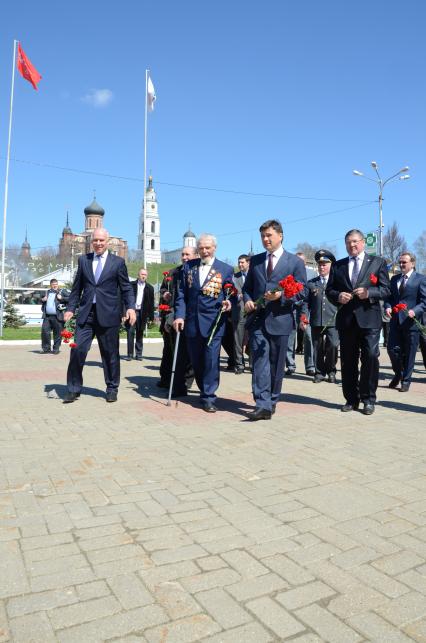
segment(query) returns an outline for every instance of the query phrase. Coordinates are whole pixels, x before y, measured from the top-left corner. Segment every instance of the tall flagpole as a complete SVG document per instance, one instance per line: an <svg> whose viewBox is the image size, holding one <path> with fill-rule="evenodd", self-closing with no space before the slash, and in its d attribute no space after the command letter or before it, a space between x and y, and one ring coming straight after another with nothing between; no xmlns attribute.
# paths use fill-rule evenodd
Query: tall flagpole
<svg viewBox="0 0 426 643"><path fill-rule="evenodd" d="M149 71L147 68L146 73L146 81L145 104L145 124L144 147L144 181L143 204L143 239L144 261L144 269L146 269L146 259L147 255L146 240L146 190L147 168L147 123L148 101L148 81Z"/></svg>
<svg viewBox="0 0 426 643"><path fill-rule="evenodd" d="M8 194L8 189L9 167L11 142L12 124L14 89L15 68L16 58L16 47L19 41L14 40L12 73L11 87L10 104L9 126L8 137L8 142L6 162L5 187L4 192L3 230L2 237L2 250L1 273L1 294L0 317L0 337L3 337L3 325L4 303L5 275L5 262L6 240L6 224L7 216Z"/></svg>

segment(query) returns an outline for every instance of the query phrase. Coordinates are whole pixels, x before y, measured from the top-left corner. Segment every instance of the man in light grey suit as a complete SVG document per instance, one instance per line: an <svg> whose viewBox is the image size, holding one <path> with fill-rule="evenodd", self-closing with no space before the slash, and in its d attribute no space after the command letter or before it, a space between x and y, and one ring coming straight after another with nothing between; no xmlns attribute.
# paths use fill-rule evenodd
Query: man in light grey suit
<svg viewBox="0 0 426 643"><path fill-rule="evenodd" d="M281 223L276 220L268 220L259 227L262 243L266 251L252 257L243 289L245 310L248 315L246 326L249 333L253 364L252 388L256 407L248 418L253 421L270 419L275 410L281 391L288 338L295 325L293 310L295 303L302 300L306 294L306 271L302 260L282 248L283 232ZM288 300L282 291L275 291L280 281L290 275L305 287ZM258 302L262 297L262 305Z"/></svg>

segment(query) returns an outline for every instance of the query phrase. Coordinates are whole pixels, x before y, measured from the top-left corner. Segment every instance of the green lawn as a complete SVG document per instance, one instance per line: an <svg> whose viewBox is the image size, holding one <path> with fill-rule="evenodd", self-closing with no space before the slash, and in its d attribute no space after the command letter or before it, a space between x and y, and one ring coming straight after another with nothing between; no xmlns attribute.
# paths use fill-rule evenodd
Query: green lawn
<svg viewBox="0 0 426 643"><path fill-rule="evenodd" d="M41 339L41 326L24 326L17 329L7 328L3 328L3 337L0 339L7 340L28 340ZM157 325L152 328L148 329L148 338L156 338L161 337ZM126 337L124 331L121 335L122 338Z"/></svg>

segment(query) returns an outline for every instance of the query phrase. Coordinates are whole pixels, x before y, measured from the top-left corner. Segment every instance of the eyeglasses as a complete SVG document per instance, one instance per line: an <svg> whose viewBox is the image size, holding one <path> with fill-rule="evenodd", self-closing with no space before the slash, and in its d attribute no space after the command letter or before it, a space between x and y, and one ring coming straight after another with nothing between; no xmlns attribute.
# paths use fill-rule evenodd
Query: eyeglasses
<svg viewBox="0 0 426 643"><path fill-rule="evenodd" d="M400 261L399 264L402 265L410 263L411 262L405 261Z"/></svg>

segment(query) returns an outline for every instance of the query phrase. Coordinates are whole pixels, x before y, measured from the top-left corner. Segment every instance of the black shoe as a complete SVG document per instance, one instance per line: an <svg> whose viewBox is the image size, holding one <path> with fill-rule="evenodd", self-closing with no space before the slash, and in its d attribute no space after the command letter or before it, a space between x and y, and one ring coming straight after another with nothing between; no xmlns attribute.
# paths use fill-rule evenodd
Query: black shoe
<svg viewBox="0 0 426 643"><path fill-rule="evenodd" d="M235 368L234 372L236 375L243 374L244 372L244 367L238 367L240 368Z"/></svg>
<svg viewBox="0 0 426 643"><path fill-rule="evenodd" d="M292 376L295 371L291 369L287 369L285 375L289 377Z"/></svg>
<svg viewBox="0 0 426 643"><path fill-rule="evenodd" d="M314 376L315 374L315 370L313 369L308 369L306 372L307 375L310 376Z"/></svg>
<svg viewBox="0 0 426 643"><path fill-rule="evenodd" d="M250 421L266 420L270 420L271 418L272 412L268 410L260 408L257 408L247 416Z"/></svg>
<svg viewBox="0 0 426 643"><path fill-rule="evenodd" d="M276 404L273 404L272 407L271 411L271 415L274 415L276 411Z"/></svg>
<svg viewBox="0 0 426 643"><path fill-rule="evenodd" d="M233 365L229 365L229 363L226 368L226 371L234 371L234 367L235 368Z"/></svg>
<svg viewBox="0 0 426 643"><path fill-rule="evenodd" d="M134 359L137 361L142 361L142 356L136 356Z"/></svg>
<svg viewBox="0 0 426 643"><path fill-rule="evenodd" d="M188 394L187 390L186 389L182 389L182 390L172 392L171 398L174 399L187 396Z"/></svg>
<svg viewBox="0 0 426 643"><path fill-rule="evenodd" d="M325 377L319 374L315 374L314 377L313 382L315 383L319 383L325 380Z"/></svg>
<svg viewBox="0 0 426 643"><path fill-rule="evenodd" d="M374 413L375 409L375 405L372 403L371 403L367 402L369 403L364 403L363 414L366 415L371 415Z"/></svg>
<svg viewBox="0 0 426 643"><path fill-rule="evenodd" d="M132 357L128 355L129 356L125 356L124 355L123 360L127 361L131 361L132 359Z"/></svg>
<svg viewBox="0 0 426 643"><path fill-rule="evenodd" d="M169 389L170 385L170 383L168 384L159 380L161 381L156 382L156 386L160 388L167 389Z"/></svg>
<svg viewBox="0 0 426 643"><path fill-rule="evenodd" d="M41 354L50 354L51 352L51 350L43 350L43 349L38 352Z"/></svg>
<svg viewBox="0 0 426 643"><path fill-rule="evenodd" d="M67 392L64 397L63 402L64 403L71 403L75 401L80 397L80 393L71 392Z"/></svg>
<svg viewBox="0 0 426 643"><path fill-rule="evenodd" d="M354 410L358 410L359 404L359 402L355 402L357 403L347 403L341 407L341 411L344 412L349 412Z"/></svg>
<svg viewBox="0 0 426 643"><path fill-rule="evenodd" d="M328 379L329 383L336 383L336 375L334 373L331 373L328 375Z"/></svg>
<svg viewBox="0 0 426 643"><path fill-rule="evenodd" d="M392 389L393 389L397 388L400 382L400 376L396 375L394 375L393 379L389 382L388 387Z"/></svg>
<svg viewBox="0 0 426 643"><path fill-rule="evenodd" d="M211 413L215 413L217 410L216 406L212 403L204 403L203 402L202 407L205 412Z"/></svg>
<svg viewBox="0 0 426 643"><path fill-rule="evenodd" d="M408 392L409 388L410 388L410 383L408 382L402 382L401 385L400 392Z"/></svg>
<svg viewBox="0 0 426 643"><path fill-rule="evenodd" d="M118 401L117 400L117 395L118 397L117 391L107 391L106 394L106 401L110 403Z"/></svg>
<svg viewBox="0 0 426 643"><path fill-rule="evenodd" d="M60 351L59 350L55 350L53 351L52 352L53 355L58 355Z"/></svg>

